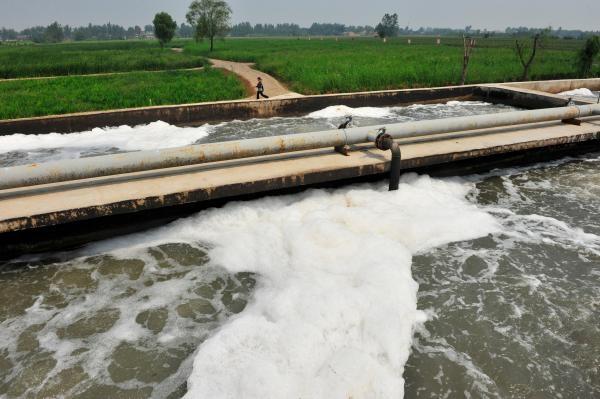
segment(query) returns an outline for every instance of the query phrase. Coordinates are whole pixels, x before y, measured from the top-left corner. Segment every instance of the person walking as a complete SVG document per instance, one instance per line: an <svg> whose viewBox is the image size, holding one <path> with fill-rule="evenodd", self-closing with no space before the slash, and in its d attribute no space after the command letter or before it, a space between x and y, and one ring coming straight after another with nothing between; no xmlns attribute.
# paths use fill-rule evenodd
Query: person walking
<svg viewBox="0 0 600 399"><path fill-rule="evenodd" d="M268 96L264 94L264 85L263 85L261 77L258 77L258 82L256 86L257 90L257 99L260 99L260 96L267 99L269 98Z"/></svg>

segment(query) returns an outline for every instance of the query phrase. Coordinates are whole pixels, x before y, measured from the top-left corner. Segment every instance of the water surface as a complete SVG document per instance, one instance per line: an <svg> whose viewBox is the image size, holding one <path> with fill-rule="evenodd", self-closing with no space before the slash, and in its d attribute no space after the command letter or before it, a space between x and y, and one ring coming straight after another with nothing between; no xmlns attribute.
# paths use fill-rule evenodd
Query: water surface
<svg viewBox="0 0 600 399"><path fill-rule="evenodd" d="M97 243L78 251L23 258L0 264L0 397L148 398L204 397L321 397L329 395L344 397L466 397L481 398L532 397L592 398L600 396L600 217L599 154L455 179L437 179L411 174L403 176L399 192L389 193L384 182L231 204L222 209L208 210L158 229ZM159 124L47 137L9 136L12 149L0 156L4 165L142 149L146 146L166 146L332 128L349 112L360 125L511 110L481 103L452 103L443 105L377 109L330 108L303 118L275 118L184 129ZM53 142L53 149L39 147Z"/></svg>

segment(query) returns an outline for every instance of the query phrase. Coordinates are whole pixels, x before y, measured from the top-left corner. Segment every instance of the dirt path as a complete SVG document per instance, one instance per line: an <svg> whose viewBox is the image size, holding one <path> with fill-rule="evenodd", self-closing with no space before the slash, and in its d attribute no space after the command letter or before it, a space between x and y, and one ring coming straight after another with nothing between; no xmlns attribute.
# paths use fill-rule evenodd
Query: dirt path
<svg viewBox="0 0 600 399"><path fill-rule="evenodd" d="M250 88L254 89L258 76L262 78L265 89L265 94L272 98L284 98L301 97L302 95L291 91L275 78L263 72L253 69L254 63L244 63L212 59L208 59L214 67L230 71L248 82ZM254 95L249 98L255 98L255 93Z"/></svg>

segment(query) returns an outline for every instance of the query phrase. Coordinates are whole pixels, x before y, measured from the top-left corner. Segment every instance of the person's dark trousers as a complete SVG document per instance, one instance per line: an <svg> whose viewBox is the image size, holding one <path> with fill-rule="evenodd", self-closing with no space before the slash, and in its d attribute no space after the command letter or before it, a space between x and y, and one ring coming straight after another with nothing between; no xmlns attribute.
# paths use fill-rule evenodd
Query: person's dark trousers
<svg viewBox="0 0 600 399"><path fill-rule="evenodd" d="M268 99L269 97L264 94L263 92L257 91L257 97L255 98L260 99L261 95L264 98Z"/></svg>

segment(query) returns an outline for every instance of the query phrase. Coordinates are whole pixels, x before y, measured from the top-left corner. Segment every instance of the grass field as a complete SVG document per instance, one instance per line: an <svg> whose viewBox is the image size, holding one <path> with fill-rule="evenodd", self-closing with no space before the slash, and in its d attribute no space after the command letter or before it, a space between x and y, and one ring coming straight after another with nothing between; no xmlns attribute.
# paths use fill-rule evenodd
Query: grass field
<svg viewBox="0 0 600 399"><path fill-rule="evenodd" d="M134 72L126 74L99 76L60 77L51 79L0 82L0 119L8 119L79 112L156 105L177 104L243 98L246 94L244 86L236 77L211 68L198 71Z"/></svg>
<svg viewBox="0 0 600 399"><path fill-rule="evenodd" d="M201 55L230 60L255 62L259 69L274 75L287 83L293 91L309 94L451 85L457 84L460 79L462 64L462 39L444 37L440 46L435 45L435 38L418 37L411 39L413 44L407 45L407 38L396 38L385 43L373 38L352 40L345 38L338 41L332 38L292 39L231 39L218 43L215 52L209 54L207 43L186 43L186 52ZM521 80L522 70L512 47L514 39L480 39L471 59L467 83L499 82ZM531 79L575 78L577 74L575 64L577 50L583 45L583 41L551 39L547 41L532 69ZM600 74L600 68L596 67L596 75Z"/></svg>
<svg viewBox="0 0 600 399"><path fill-rule="evenodd" d="M168 48L161 50L155 41L78 42L50 45L0 46L0 78L47 76L63 76L55 79L48 79L0 82L0 118L4 119L130 107L235 99L246 97L244 85L235 77L216 70L164 72L170 70L202 66L206 64L206 57L255 62L260 70L273 74L287 84L291 90L306 94L310 94L452 85L457 84L460 78L462 63L462 38L443 37L441 46L435 45L435 37L411 37L412 44L408 46L406 37L390 40L386 43L373 38L348 39L321 38L230 39L216 42L216 52L208 52L208 44L185 40L174 41L171 46L184 48L184 52L175 52ZM515 39L505 38L479 39L472 57L467 83L514 81L521 78L522 70L512 47ZM575 63L577 52L583 45L583 40L547 40L532 70L531 79L577 78ZM104 76L64 76L105 72L128 72L121 75ZM600 77L600 66L596 64L594 74ZM162 70L163 72L140 72Z"/></svg>
<svg viewBox="0 0 600 399"><path fill-rule="evenodd" d="M31 77L72 75L77 74L89 74L110 72L147 71L191 68L205 65L205 59L194 52L176 53L169 48L161 49L156 41L108 41L106 42L83 42L42 45L16 46L0 46L0 79Z"/></svg>

